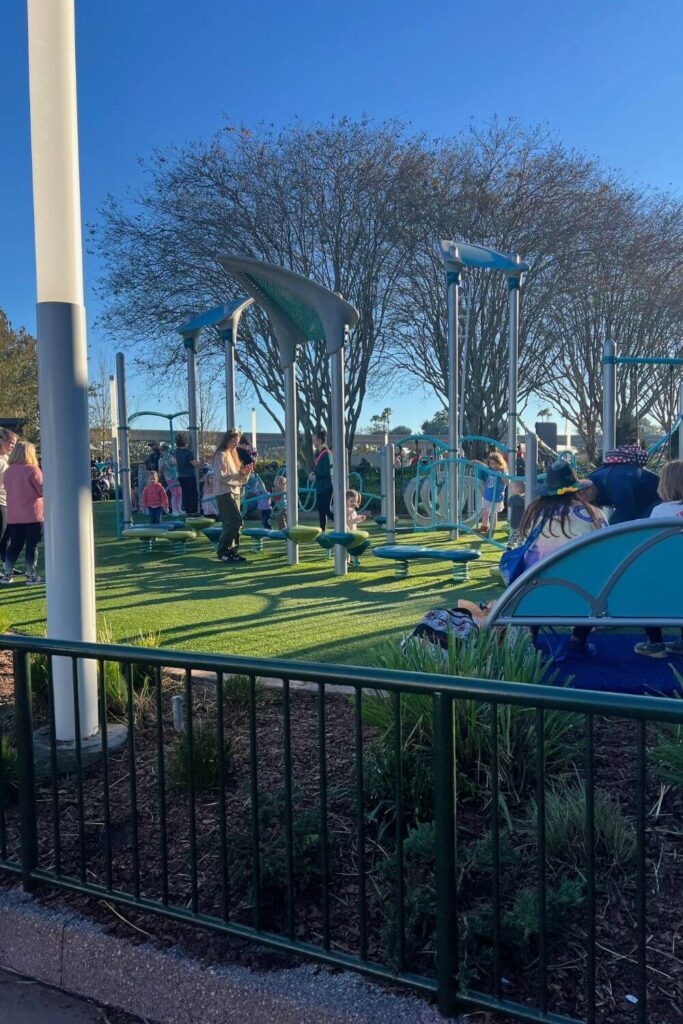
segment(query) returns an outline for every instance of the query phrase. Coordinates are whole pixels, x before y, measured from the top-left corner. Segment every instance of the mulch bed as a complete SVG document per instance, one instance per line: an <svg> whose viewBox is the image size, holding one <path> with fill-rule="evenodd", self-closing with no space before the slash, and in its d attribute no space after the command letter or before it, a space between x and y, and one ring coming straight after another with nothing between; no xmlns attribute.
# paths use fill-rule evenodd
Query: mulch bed
<svg viewBox="0 0 683 1024"><path fill-rule="evenodd" d="M136 818L132 815L129 750L110 756L111 829L105 834L101 764L89 769L84 781L86 881L104 885L106 841L111 842L113 886L131 894L135 885L132 852L137 820L140 893L153 899L162 898L157 739L154 704L152 699L137 708L140 720L135 731ZM683 793L663 785L649 766L647 790L648 1024L673 1024L683 1018L683 957L679 945L683 883ZM225 731L231 745L225 796L229 894L222 893L218 795L215 788L196 794L197 910L221 920L226 898L231 921L253 924L250 745L248 706L243 696L225 704ZM330 856L329 914L332 949L358 953L358 858L353 707L348 697L328 690L325 702L326 773ZM320 815L319 712L316 694L291 694L294 862L294 936L319 945L324 940L320 865ZM258 788L260 805L262 927L286 935L283 697L279 690L260 694L257 709ZM208 963L241 964L260 971L293 966L297 959L196 926L185 925L76 894L42 891L39 900L74 908L97 919L112 933L166 947L178 947ZM598 896L598 1020L603 1024L629 1024L637 1019L636 989L635 867L600 878ZM172 728L171 696L182 691L182 684L165 678L163 702L169 904L192 908L188 793L174 781L175 751L181 741ZM368 956L391 962L393 832L375 809L366 805L367 920ZM552 1011L582 1017L585 931L582 908L578 906L551 936L548 984ZM618 801L628 821L633 819L635 791L635 728L631 723L596 720L596 784ZM80 864L77 791L72 777L59 779L62 873L78 876ZM535 1001L537 953L533 938L522 956L503 955L504 998ZM467 849L488 833L491 808L465 797L459 805L459 842ZM55 867L50 784L40 783L38 797L40 867ZM490 896L490 867L469 873L461 884L461 913L471 918ZM216 702L213 687L196 685L192 704L196 722L215 722ZM429 974L434 969L430 935L409 948L407 968ZM0 710L6 709L4 732L11 732L11 663L0 651ZM467 980L473 987L491 991L484 960L468 965ZM16 808L7 808L7 853L16 852L18 839ZM504 1024L506 1018L482 1013L466 1015L471 1024ZM428 866L420 877L426 892L433 894L433 870ZM378 733L364 726L364 745L369 751ZM649 727L648 743L654 743L654 727Z"/></svg>

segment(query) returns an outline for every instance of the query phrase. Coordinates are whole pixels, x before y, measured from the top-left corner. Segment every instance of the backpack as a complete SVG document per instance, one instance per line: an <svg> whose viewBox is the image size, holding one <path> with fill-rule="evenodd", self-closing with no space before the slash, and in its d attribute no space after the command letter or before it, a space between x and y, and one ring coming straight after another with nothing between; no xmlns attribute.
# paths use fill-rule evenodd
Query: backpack
<svg viewBox="0 0 683 1024"><path fill-rule="evenodd" d="M453 636L457 642L468 640L472 634L478 633L479 625L468 610L455 609L432 609L426 613L409 636L404 639L401 644L401 649L405 654L408 641L415 639L421 639L433 644L447 651L449 644L449 637Z"/></svg>

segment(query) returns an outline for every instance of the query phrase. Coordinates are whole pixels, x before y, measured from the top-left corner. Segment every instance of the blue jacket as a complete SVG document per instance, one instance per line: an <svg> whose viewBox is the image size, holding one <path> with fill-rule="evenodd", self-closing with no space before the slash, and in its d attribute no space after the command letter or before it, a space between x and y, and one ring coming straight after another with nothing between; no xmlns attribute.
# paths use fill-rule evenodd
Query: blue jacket
<svg viewBox="0 0 683 1024"><path fill-rule="evenodd" d="M637 466L628 464L603 465L588 476L598 490L598 496L594 503L601 506L614 506L614 511L610 518L610 523L614 524L639 519L648 518L654 506L660 502L657 493L659 478L655 473Z"/></svg>

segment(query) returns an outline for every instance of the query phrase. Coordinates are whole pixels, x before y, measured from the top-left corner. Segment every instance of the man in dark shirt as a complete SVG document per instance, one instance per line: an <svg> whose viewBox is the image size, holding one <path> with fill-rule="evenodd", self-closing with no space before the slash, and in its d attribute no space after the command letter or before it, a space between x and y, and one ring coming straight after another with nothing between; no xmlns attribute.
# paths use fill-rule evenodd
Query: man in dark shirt
<svg viewBox="0 0 683 1024"><path fill-rule="evenodd" d="M657 492L659 478L656 474L644 468L648 457L646 452L637 445L628 445L609 451L604 456L603 465L589 475L592 487L583 492L590 503L602 506L612 506L614 510L610 518L611 525L638 519L648 518L654 506L660 502Z"/></svg>
<svg viewBox="0 0 683 1024"><path fill-rule="evenodd" d="M160 450L160 445L158 441L149 441L148 446L149 450L144 463L146 470L158 472L159 468Z"/></svg>
<svg viewBox="0 0 683 1024"><path fill-rule="evenodd" d="M183 434L176 434L174 453L178 469L178 478L182 493L184 514L192 516L197 515L199 499L195 469L199 464L195 458L195 454L189 446L187 437Z"/></svg>
<svg viewBox="0 0 683 1024"><path fill-rule="evenodd" d="M315 487L320 528L325 532L327 519L333 521L333 515L331 511L331 504L333 491L332 484L332 461L331 452L326 443L326 430L320 429L312 438L314 450L314 465Z"/></svg>

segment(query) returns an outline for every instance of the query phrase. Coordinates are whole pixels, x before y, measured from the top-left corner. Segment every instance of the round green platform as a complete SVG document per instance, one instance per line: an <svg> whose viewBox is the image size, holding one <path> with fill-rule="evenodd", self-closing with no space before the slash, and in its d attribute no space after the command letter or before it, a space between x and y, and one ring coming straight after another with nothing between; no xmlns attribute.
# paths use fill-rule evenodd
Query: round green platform
<svg viewBox="0 0 683 1024"><path fill-rule="evenodd" d="M160 540L172 543L174 552L179 553L186 553L186 542L196 538L196 533L192 530L186 530L168 529L162 526L135 526L122 531L122 537L126 539L138 539L146 543L148 552L153 550L154 542Z"/></svg>
<svg viewBox="0 0 683 1024"><path fill-rule="evenodd" d="M204 516L200 516L196 517L185 517L185 524L187 528L197 531L202 531L206 528L213 526L215 524L215 520Z"/></svg>
<svg viewBox="0 0 683 1024"><path fill-rule="evenodd" d="M251 538L253 542L253 550L258 551L263 551L263 544L264 540L277 541L282 541L287 539L286 532L279 530L269 530L262 527L251 527L242 530L242 535Z"/></svg>
<svg viewBox="0 0 683 1024"><path fill-rule="evenodd" d="M453 578L458 580L469 579L469 562L477 560L481 557L481 552L477 550L464 548L460 549L436 549L414 545L387 545L374 548L374 554L378 557L396 561L397 565L396 572L397 576L404 578L409 575L409 562L415 560L447 561L451 563L453 568Z"/></svg>
<svg viewBox="0 0 683 1024"><path fill-rule="evenodd" d="M331 557L331 552L335 545L339 544L346 548L352 557L352 566L357 569L360 565L359 556L370 547L369 533L363 530L342 532L330 531L320 534L316 539L317 543L328 552L328 557Z"/></svg>
<svg viewBox="0 0 683 1024"><path fill-rule="evenodd" d="M291 527L287 527L282 531L288 539L300 544L314 541L322 532L320 527L301 525Z"/></svg>

